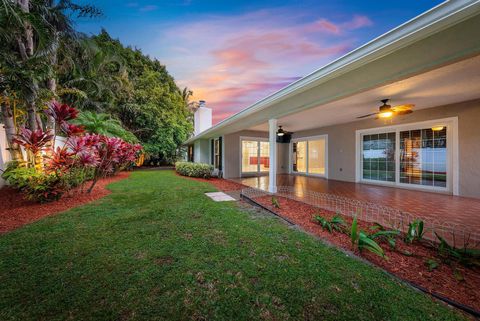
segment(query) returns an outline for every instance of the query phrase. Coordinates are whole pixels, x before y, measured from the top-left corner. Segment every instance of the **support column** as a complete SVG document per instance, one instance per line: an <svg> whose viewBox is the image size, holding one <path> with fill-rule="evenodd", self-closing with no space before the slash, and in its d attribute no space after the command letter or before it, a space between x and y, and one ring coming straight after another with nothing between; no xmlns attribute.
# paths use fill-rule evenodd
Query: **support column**
<svg viewBox="0 0 480 321"><path fill-rule="evenodd" d="M276 193L277 191L276 177L277 171L277 145L276 141L277 123L277 119L270 119L269 122L269 179L269 193Z"/></svg>

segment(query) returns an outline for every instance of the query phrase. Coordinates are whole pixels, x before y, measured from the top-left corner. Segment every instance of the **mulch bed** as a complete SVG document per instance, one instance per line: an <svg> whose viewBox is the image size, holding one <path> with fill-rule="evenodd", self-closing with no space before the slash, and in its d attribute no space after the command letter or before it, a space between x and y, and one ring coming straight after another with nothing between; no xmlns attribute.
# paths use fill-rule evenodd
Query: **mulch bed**
<svg viewBox="0 0 480 321"><path fill-rule="evenodd" d="M396 243L396 249L392 250L384 241L379 244L384 250L388 259L386 260L366 250L361 253L354 251L354 253L366 259L376 265L399 277L424 288L429 292L438 294L480 311L480 268L466 268L458 264L449 265L441 263L436 250L423 243L406 244L399 238ZM305 230L341 248L351 251L352 249L350 236L336 231L329 233L311 219L316 215L320 215L325 218L330 219L336 214L301 202L277 196L281 208L273 208L271 196L255 197L255 201L300 226ZM435 259L440 265L430 272L425 261L429 259ZM367 231L373 224L358 220L359 229ZM352 219L348 217L343 217L347 224L351 226ZM401 253L414 253L410 256Z"/></svg>
<svg viewBox="0 0 480 321"><path fill-rule="evenodd" d="M23 195L18 191L9 187L3 187L0 191L0 234L2 234L32 222L39 220L44 217L54 215L64 211L93 201L101 198L111 193L106 187L109 184L127 178L131 172L121 172L118 175L99 180L91 193L81 192L79 188L71 191L65 195L58 201L51 202L42 204L24 199Z"/></svg>

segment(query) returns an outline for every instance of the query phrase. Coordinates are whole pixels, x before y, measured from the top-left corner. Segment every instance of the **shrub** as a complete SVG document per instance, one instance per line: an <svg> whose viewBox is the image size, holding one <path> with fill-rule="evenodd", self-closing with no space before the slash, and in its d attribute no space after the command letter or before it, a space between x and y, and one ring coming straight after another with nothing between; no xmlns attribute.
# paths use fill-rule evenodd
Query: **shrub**
<svg viewBox="0 0 480 321"><path fill-rule="evenodd" d="M181 162L177 162L175 165L176 172L180 174L180 175L192 177L203 178L210 178L213 170L213 166L208 164L203 163Z"/></svg>
<svg viewBox="0 0 480 321"><path fill-rule="evenodd" d="M22 166L17 162L10 162L2 175L2 176L12 187L21 191L27 199L42 202L59 199L63 193L59 190L60 180L57 175L44 174L46 173L36 171L35 168Z"/></svg>

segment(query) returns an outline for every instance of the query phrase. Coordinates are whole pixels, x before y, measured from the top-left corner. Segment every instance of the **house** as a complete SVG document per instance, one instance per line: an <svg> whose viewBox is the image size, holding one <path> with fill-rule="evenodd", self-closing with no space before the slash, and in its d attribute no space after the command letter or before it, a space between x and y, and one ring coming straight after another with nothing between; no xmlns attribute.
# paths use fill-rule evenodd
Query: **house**
<svg viewBox="0 0 480 321"><path fill-rule="evenodd" d="M213 164L227 179L238 179L245 183L254 182L256 187L264 188L273 193L277 191L277 186L297 177L326 182L331 181L392 187L394 191L402 189L468 197L480 199L480 1L446 1L445 2L369 42L211 127L198 132L186 142L189 160ZM279 184L280 173L287 177Z"/></svg>

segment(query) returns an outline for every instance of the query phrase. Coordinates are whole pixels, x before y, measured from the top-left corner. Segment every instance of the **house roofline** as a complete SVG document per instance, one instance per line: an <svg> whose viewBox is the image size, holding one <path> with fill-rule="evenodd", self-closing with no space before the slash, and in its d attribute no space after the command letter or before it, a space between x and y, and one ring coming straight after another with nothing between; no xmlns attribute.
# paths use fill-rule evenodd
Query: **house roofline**
<svg viewBox="0 0 480 321"><path fill-rule="evenodd" d="M214 126L187 140L184 144L188 144L200 139L209 137L213 132L218 131L232 123L256 112L263 110L280 101L357 68L436 33L476 15L480 12L480 0L461 0L459 1L446 1L415 17L340 57L296 81L258 101L237 113L221 121Z"/></svg>

